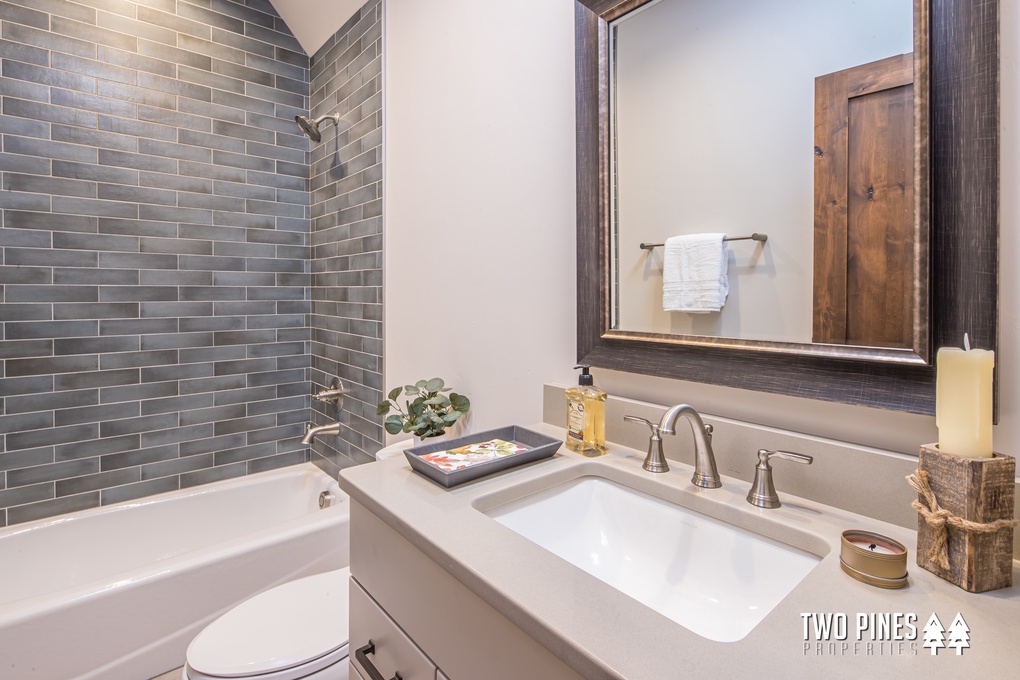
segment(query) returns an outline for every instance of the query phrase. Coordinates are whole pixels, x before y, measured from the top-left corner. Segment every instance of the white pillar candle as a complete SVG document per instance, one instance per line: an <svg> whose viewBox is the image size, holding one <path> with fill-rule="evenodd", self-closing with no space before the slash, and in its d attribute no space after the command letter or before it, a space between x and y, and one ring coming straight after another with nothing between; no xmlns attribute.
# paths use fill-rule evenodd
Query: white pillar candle
<svg viewBox="0 0 1020 680"><path fill-rule="evenodd" d="M969 340L965 339L965 349L945 347L939 349L937 355L936 422L939 434L939 449L944 452L969 457L992 457L993 448L992 435L992 393L994 358L994 351L969 348Z"/></svg>

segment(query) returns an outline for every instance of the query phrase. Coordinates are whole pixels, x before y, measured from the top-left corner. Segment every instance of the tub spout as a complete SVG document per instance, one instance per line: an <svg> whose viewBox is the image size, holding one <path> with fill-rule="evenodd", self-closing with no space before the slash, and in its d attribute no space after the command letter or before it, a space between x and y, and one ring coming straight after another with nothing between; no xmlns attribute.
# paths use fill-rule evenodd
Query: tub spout
<svg viewBox="0 0 1020 680"><path fill-rule="evenodd" d="M339 433L341 425L338 421L319 426L314 426L310 423L307 424L305 433L300 442L305 445L311 444L316 435L327 433L335 434Z"/></svg>

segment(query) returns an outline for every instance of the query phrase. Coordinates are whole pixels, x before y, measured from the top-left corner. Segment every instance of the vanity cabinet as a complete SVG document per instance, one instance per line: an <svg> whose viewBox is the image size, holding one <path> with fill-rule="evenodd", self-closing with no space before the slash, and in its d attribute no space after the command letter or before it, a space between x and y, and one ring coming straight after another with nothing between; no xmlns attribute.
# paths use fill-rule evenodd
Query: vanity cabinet
<svg viewBox="0 0 1020 680"><path fill-rule="evenodd" d="M351 657L351 663L364 678L395 678L399 672L400 680L435 680L437 668L427 656L372 599L358 583L352 579L350 585L350 640L357 640L357 646L349 648L355 650Z"/></svg>
<svg viewBox="0 0 1020 680"><path fill-rule="evenodd" d="M371 676L355 659L354 651L366 645L370 635L375 647L374 661L385 679L392 678L397 670L405 680L427 677L446 680L470 680L480 678L488 680L581 680L581 676L488 604L360 503L351 500L351 635L352 665L366 680Z"/></svg>

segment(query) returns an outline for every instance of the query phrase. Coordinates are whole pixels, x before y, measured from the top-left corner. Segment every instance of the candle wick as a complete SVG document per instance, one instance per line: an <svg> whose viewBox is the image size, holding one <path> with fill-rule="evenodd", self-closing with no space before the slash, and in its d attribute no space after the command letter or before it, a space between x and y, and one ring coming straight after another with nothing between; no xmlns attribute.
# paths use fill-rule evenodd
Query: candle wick
<svg viewBox="0 0 1020 680"><path fill-rule="evenodd" d="M969 333L965 333L964 343L964 347L966 351L970 351Z"/></svg>
<svg viewBox="0 0 1020 680"><path fill-rule="evenodd" d="M875 551L877 549L877 545L875 544L871 544L870 543L869 548L871 551Z"/></svg>

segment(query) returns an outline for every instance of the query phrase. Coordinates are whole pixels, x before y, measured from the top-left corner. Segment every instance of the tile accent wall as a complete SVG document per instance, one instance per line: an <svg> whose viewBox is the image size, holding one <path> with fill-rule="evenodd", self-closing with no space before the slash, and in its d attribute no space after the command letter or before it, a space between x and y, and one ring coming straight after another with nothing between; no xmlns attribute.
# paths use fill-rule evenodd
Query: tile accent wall
<svg viewBox="0 0 1020 680"><path fill-rule="evenodd" d="M314 389L322 389L333 376L339 376L350 390L339 418L344 427L339 436L325 435L313 443L312 459L331 472L355 463L372 461L383 440L382 420L375 415L375 405L383 398L382 371L382 162L382 0L369 0L311 59L311 116L341 113L339 130L324 126L321 144L314 145L311 154L311 378ZM334 415L321 404L312 403L312 418L317 425L332 421Z"/></svg>
<svg viewBox="0 0 1020 680"><path fill-rule="evenodd" d="M0 129L2 326L0 390L0 526L304 461L309 451L299 443L309 404L309 145L292 120L309 108L309 60L267 0L16 0L0 2ZM372 386L353 398L372 401L379 370L379 229L369 213L380 208L357 192L378 192L379 151L354 154L337 178L324 185L326 143L316 149L316 228L350 235L317 240L316 320L316 377L334 371ZM354 70L339 42L322 54L316 84L318 107L331 107L339 95L329 65ZM373 429L351 416L359 450ZM372 132L345 132L344 146L359 146ZM349 295L321 288L355 282ZM347 109L370 105L352 95ZM323 346L333 340L348 353Z"/></svg>

